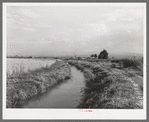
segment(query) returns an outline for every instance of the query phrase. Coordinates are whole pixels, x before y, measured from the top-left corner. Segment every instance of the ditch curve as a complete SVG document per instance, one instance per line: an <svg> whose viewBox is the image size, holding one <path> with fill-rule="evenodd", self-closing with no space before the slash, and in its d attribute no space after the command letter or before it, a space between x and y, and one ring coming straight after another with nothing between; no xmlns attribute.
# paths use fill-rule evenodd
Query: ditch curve
<svg viewBox="0 0 149 122"><path fill-rule="evenodd" d="M51 87L46 92L35 96L25 101L25 104L23 104L19 106L16 107L18 108L77 108L78 104L79 106L80 101L82 98L83 92L82 92L85 87L85 78L82 72L81 72L74 67L71 67L71 72L72 76L71 78Z"/></svg>

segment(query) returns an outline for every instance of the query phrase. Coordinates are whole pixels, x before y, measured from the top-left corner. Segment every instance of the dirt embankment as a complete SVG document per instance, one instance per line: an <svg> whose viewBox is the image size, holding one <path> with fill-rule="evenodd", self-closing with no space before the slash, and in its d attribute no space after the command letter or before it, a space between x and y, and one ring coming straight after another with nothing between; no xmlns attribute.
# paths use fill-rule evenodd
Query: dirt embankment
<svg viewBox="0 0 149 122"><path fill-rule="evenodd" d="M141 90L138 86L136 92L136 87L134 86L134 82L137 83L136 81L132 82L131 83L131 78L127 77L121 73L119 72L114 72L116 71L112 68L104 66L104 67L101 65L97 63L92 63L85 61L68 60L67 62L72 65L73 65L82 71L83 71L84 74L86 78L86 87L84 90L84 97L81 102L78 108L91 108L110 109L138 109L143 108L142 102L143 94L142 88ZM136 93L139 91L140 94Z"/></svg>
<svg viewBox="0 0 149 122"><path fill-rule="evenodd" d="M7 78L7 88L6 95L7 93L6 100L6 107L8 108L12 108L16 106L17 104L21 104L24 103L25 100L31 97L40 93L44 93L48 87L52 86L59 82L64 81L64 79L70 78L71 75L70 66L62 61L57 61L53 64L52 64L50 68L43 68L39 70L34 71L24 74L19 75L21 76L15 77L11 77Z"/></svg>

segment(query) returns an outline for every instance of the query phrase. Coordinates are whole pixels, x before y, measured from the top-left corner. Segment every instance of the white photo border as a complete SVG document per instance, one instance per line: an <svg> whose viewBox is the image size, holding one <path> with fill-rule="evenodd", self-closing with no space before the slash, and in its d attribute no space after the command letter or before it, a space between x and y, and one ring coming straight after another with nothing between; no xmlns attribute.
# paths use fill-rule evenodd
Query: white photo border
<svg viewBox="0 0 149 122"><path fill-rule="evenodd" d="M38 120L42 119L43 120L52 119L50 120L72 119L76 119L76 120L80 119L97 120L102 119L107 120L111 119L134 120L139 120L146 119L147 110L146 99L147 94L146 87L146 70L147 66L146 59L146 13L146 3L97 3L18 3L12 2L14 3L3 3L3 52L3 76L2 74L3 79L3 83L2 90L3 94L2 95L3 99L2 103L3 111L3 119L21 119L26 120L31 119ZM6 106L6 42L7 38L6 21L6 14L7 6L102 6L111 6L116 5L114 6L135 5L133 6L142 5L144 8L144 29L143 52L144 59L143 82L143 109L133 109L135 110L129 109L89 109L93 111L91 112L83 112L88 109L7 109Z"/></svg>

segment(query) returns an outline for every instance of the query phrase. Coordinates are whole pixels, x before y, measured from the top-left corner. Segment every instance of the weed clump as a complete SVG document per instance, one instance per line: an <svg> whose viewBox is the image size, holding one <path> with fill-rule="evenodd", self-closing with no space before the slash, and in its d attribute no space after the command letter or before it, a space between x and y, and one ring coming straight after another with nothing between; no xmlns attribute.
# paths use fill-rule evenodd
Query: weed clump
<svg viewBox="0 0 149 122"><path fill-rule="evenodd" d="M141 62L139 60L133 59L121 59L123 60L119 61L123 63L123 67L126 68L131 67L135 67L136 69L136 67L141 65Z"/></svg>
<svg viewBox="0 0 149 122"><path fill-rule="evenodd" d="M126 58L122 59L114 59L110 61L115 65L114 63L118 63L122 68L126 68L130 67L134 68L138 68L142 67L142 61L138 59Z"/></svg>

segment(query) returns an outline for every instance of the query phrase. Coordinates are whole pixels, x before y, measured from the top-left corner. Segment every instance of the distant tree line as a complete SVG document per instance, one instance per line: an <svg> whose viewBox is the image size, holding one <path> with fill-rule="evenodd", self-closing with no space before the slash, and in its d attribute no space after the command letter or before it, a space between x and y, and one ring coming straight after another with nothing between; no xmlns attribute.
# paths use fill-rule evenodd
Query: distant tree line
<svg viewBox="0 0 149 122"><path fill-rule="evenodd" d="M31 56L7 56L7 58L34 58Z"/></svg>
<svg viewBox="0 0 149 122"><path fill-rule="evenodd" d="M97 58L97 54L94 55L93 53L90 57L92 57Z"/></svg>
<svg viewBox="0 0 149 122"><path fill-rule="evenodd" d="M108 59L108 53L104 48L104 50L100 52L98 56L96 55L98 54L93 54L89 57L92 57L100 59Z"/></svg>

